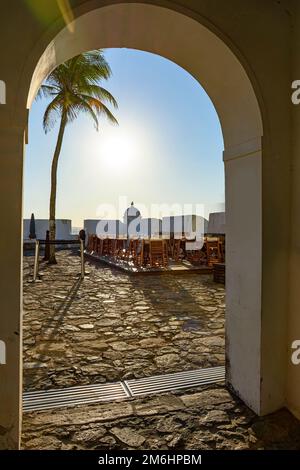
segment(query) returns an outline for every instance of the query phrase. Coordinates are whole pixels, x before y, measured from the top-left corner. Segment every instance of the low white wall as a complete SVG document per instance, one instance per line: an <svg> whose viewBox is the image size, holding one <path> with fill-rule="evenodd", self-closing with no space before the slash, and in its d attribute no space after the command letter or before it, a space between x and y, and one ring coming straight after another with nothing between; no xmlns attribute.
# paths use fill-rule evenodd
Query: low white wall
<svg viewBox="0 0 300 470"><path fill-rule="evenodd" d="M97 224L102 221L105 225L107 224L106 230L108 238L110 236L115 237L115 230L118 236L127 236L127 229L126 224L118 220L114 220L86 219L84 222L84 229L86 232L87 236L91 234L96 234L97 230ZM161 220L152 218L137 218L132 223L132 230L137 229L136 237L137 236L149 237L152 229L153 237L158 237L160 233L161 229Z"/></svg>
<svg viewBox="0 0 300 470"><path fill-rule="evenodd" d="M166 238L170 238L170 233L174 233L181 237L183 233L188 237L194 238L196 232L200 232L202 234L207 232L208 222L204 217L195 215L185 215L183 216L179 216L163 217L162 219L150 218L138 218L131 222L132 226L132 230L137 226L137 236L148 237L152 234L152 237L159 237L161 232ZM115 236L116 231L119 236L126 236L127 232L126 226L127 225L118 220L85 219L84 222L84 228L86 235L95 234L97 233L97 226L99 222L103 222L105 225L106 236Z"/></svg>
<svg viewBox="0 0 300 470"><path fill-rule="evenodd" d="M100 235L99 231L103 231L103 238L108 237L115 238L117 234L117 236L126 236L127 231L126 230L126 225L119 220L99 219L85 219L84 222L84 229L86 233L86 240L89 235L97 233L99 237ZM99 222L103 222L99 226L97 232L97 226Z"/></svg>
<svg viewBox="0 0 300 470"><path fill-rule="evenodd" d="M207 232L208 222L204 217L194 214L189 215L167 216L162 218L162 233L164 238L169 238L170 234L174 234L175 238L180 238L184 234L188 238L194 238L196 232L199 234L203 234Z"/></svg>
<svg viewBox="0 0 300 470"><path fill-rule="evenodd" d="M68 219L56 219L56 239L64 239L68 240L74 239L74 235L72 235L72 221ZM48 219L35 219L35 227L36 237L39 239L46 239L46 232L49 228L49 223ZM23 219L23 239L28 241L30 230L30 219Z"/></svg>
<svg viewBox="0 0 300 470"><path fill-rule="evenodd" d="M99 219L86 219L88 220L84 220L84 229L86 233L86 236L93 234L96 234L96 228L99 221Z"/></svg>
<svg viewBox="0 0 300 470"><path fill-rule="evenodd" d="M212 234L225 234L226 232L225 217L225 212L217 212L213 213L209 213L209 219L207 233Z"/></svg>
<svg viewBox="0 0 300 470"><path fill-rule="evenodd" d="M156 238L154 237L159 237L162 230L162 220L157 218L142 218L140 222L140 236L145 238L149 237Z"/></svg>

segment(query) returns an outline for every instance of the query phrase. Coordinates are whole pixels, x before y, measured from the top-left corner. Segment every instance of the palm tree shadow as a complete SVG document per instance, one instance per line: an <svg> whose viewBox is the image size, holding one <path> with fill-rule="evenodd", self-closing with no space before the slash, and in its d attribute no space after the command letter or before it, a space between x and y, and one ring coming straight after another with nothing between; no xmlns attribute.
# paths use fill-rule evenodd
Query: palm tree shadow
<svg viewBox="0 0 300 470"><path fill-rule="evenodd" d="M41 334L49 329L52 330L50 335L48 336L47 345L46 345L40 349L41 354L47 353L48 347L57 335L58 330L62 324L64 319L70 308L77 295L79 289L80 289L82 283L82 279L80 276L73 284L67 293L65 298L55 310L53 316L49 320L44 322L41 330ZM56 317L59 315L59 318Z"/></svg>

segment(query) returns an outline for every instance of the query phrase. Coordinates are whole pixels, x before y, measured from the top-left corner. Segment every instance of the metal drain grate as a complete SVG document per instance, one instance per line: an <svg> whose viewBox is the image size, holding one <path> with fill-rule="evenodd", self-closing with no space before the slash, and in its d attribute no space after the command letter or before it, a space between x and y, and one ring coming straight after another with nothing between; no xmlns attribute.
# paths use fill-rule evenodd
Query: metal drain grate
<svg viewBox="0 0 300 470"><path fill-rule="evenodd" d="M104 401L113 401L128 398L130 395L124 386L120 381L115 383L90 385L74 387L70 387L62 389L54 389L29 392L25 392L23 395L23 411L39 411L62 407L96 403Z"/></svg>
<svg viewBox="0 0 300 470"><path fill-rule="evenodd" d="M225 366L216 367L155 376L121 382L70 387L62 389L53 389L28 392L24 392L23 397L23 410L26 412L47 410L57 408L88 404L93 404L106 401L111 401L142 396L198 387L200 386L224 381L225 377Z"/></svg>
<svg viewBox="0 0 300 470"><path fill-rule="evenodd" d="M125 384L133 397L160 393L164 392L196 387L203 385L219 382L225 380L225 367L221 366L211 368L201 369L170 374L147 377L142 379L125 381Z"/></svg>

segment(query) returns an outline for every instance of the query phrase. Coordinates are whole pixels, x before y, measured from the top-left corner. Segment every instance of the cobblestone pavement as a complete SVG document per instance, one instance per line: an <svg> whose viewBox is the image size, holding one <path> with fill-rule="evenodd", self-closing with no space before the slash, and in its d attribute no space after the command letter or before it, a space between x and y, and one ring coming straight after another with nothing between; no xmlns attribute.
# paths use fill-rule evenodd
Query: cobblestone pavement
<svg viewBox="0 0 300 470"><path fill-rule="evenodd" d="M41 281L31 283L33 257L24 257L25 278L24 283L24 385L27 390L137 378L162 373L166 373L224 364L224 286L213 283L210 276L196 274L132 276L104 265L85 264L88 274L82 282L78 276L80 269L79 257L68 251L60 251L58 255L59 264L55 266L40 265Z"/></svg>
<svg viewBox="0 0 300 470"><path fill-rule="evenodd" d="M31 283L33 257L24 257L24 380L26 389L37 389L116 380L224 364L224 288L212 282L211 277L194 274L132 277L104 266L87 264L88 275L82 283L79 279L79 258L70 252L59 252L57 266L41 266L41 282ZM260 419L220 384L191 391L160 395L139 399L62 409L45 412L24 414L22 444L25 449L260 449L300 449L300 423L288 412L284 410Z"/></svg>
<svg viewBox="0 0 300 470"><path fill-rule="evenodd" d="M51 412L24 414L22 447L26 449L86 449L111 450L130 449L173 450L192 449L199 450L224 449L300 449L300 424L286 409L264 418L258 418L244 405L221 386L214 386L200 391L161 395L144 399L70 408Z"/></svg>

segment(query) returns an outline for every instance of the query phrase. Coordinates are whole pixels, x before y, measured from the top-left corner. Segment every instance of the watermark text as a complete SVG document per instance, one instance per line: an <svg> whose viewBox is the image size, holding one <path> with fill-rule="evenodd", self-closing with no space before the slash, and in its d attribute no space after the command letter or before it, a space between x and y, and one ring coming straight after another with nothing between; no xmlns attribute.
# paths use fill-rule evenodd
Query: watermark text
<svg viewBox="0 0 300 470"><path fill-rule="evenodd" d="M2 365L6 364L6 346L4 341L0 340L0 365Z"/></svg>
<svg viewBox="0 0 300 470"><path fill-rule="evenodd" d="M291 346L291 347L293 351L291 358L292 363L295 365L299 365L300 363L300 340L294 340Z"/></svg>
<svg viewBox="0 0 300 470"><path fill-rule="evenodd" d="M4 81L2 80L0 80L0 105L6 104L6 85Z"/></svg>

